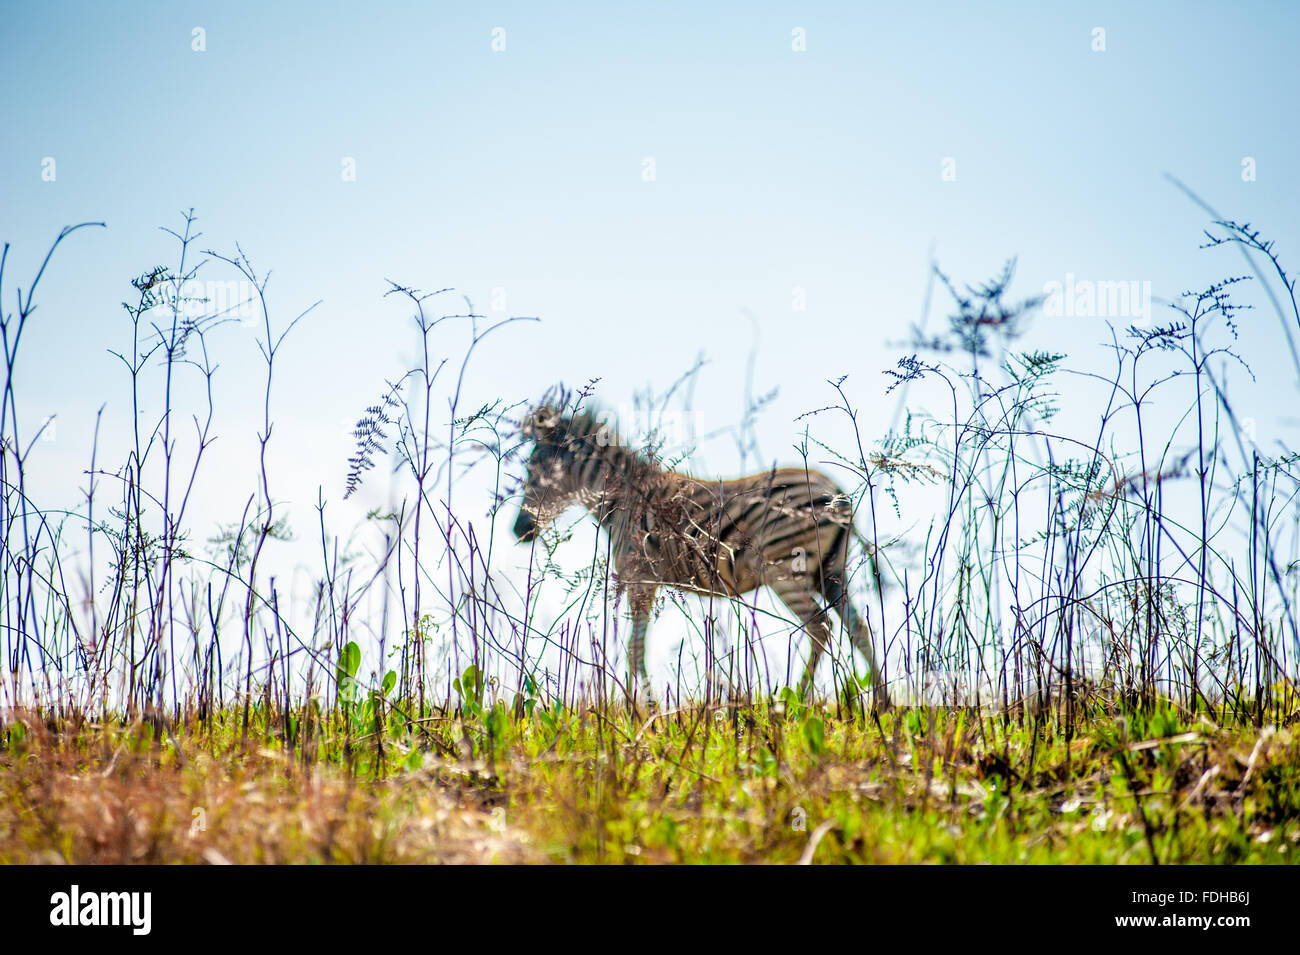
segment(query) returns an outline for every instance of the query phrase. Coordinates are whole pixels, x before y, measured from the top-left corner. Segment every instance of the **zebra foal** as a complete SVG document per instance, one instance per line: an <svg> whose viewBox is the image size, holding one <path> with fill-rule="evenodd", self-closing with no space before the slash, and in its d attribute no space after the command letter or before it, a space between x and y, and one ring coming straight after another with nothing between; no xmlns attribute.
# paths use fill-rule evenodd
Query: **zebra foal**
<svg viewBox="0 0 1300 955"><path fill-rule="evenodd" d="M871 671L876 707L885 710L891 703L867 625L851 605L844 584L850 538L855 535L851 502L831 479L817 470L786 468L727 481L708 481L662 468L643 453L624 447L591 412L570 413L545 403L525 420L521 433L534 447L528 461L522 506L513 530L519 542L530 542L571 504L583 505L610 536L612 562L620 589L626 589L633 620L628 661L633 682L646 676L644 642L657 589L661 586L735 598L764 586L771 587L811 636L812 647L799 688L802 694L809 693L818 663L832 635L828 614L837 611Z"/></svg>

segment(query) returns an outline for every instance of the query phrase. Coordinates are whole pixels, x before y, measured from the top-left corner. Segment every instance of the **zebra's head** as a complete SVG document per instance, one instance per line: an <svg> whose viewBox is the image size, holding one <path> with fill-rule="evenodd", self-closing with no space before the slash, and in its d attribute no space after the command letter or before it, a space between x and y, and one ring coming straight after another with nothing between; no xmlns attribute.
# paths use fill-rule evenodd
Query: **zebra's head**
<svg viewBox="0 0 1300 955"><path fill-rule="evenodd" d="M552 404L545 402L527 417L521 428L522 438L533 443L533 449L527 463L522 505L514 527L515 536L521 542L531 542L581 494L575 465L582 451L588 444L594 419L590 414L575 415L563 412Z"/></svg>

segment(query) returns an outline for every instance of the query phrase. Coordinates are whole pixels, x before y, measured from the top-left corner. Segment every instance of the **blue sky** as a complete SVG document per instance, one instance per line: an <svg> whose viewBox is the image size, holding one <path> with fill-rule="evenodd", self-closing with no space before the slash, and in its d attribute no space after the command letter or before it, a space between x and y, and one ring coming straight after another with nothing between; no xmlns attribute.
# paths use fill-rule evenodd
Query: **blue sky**
<svg viewBox="0 0 1300 955"><path fill-rule="evenodd" d="M63 225L90 219L109 226L71 239L49 273L17 378L28 419L57 414L57 437L33 464L53 505L81 484L96 410L105 402L105 443L124 439L125 377L108 350L127 347L127 279L174 257L160 226L179 227L179 210L195 208L206 246L231 252L237 240L258 266L272 269L271 301L280 322L323 300L286 347L276 386L275 474L298 524L309 525L318 486L340 498L351 422L415 353L406 309L382 296L387 278L428 289L453 285L492 317L533 314L543 320L490 338L473 363L467 401L534 398L550 384L600 378L603 402L626 409L636 388L664 387L705 353L695 408L701 433L734 423L742 408L742 379L756 326L755 391L781 390L758 428L765 457L789 462L798 414L830 400L825 379L847 374L870 439L893 417L881 374L921 309L930 252L956 280L981 281L1018 255L1017 293L1028 296L1065 277L1148 281L1165 298L1242 268L1227 252L1196 251L1205 216L1161 178L1174 173L1226 215L1256 224L1300 268L1295 42L1300 11L1286 3L1008 4L664 4L624 9L602 4L50 3L15 6L0 33L0 238L11 243L5 307ZM218 341L219 467L204 474L198 521L226 520L251 489L261 370L250 329L229 328ZM1243 325L1241 345L1260 382L1233 382L1264 443L1286 439L1293 378L1274 318L1262 313ZM1086 366L1107 334L1102 319L1042 319L1024 345L1071 352ZM722 439L699 449L695 465L721 475L740 466L733 448ZM1256 180L1242 181L1244 158L1255 160ZM504 290L505 309L490 312L493 290ZM46 157L55 159L55 181L41 178ZM340 176L345 159L355 160L355 182ZM793 289L803 289L806 311L792 309ZM807 49L792 49L793 30L803 29ZM194 28L202 28L206 50L192 50ZM945 158L955 161L955 181L941 177Z"/></svg>

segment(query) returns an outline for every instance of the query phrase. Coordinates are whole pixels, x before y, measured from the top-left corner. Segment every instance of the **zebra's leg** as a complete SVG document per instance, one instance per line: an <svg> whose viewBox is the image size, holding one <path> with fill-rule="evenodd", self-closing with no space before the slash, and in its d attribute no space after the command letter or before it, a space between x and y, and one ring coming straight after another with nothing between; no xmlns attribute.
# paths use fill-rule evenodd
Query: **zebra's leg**
<svg viewBox="0 0 1300 955"><path fill-rule="evenodd" d="M831 630L826 619L826 610L820 606L817 597L813 591L805 587L802 580L796 579L779 582L773 587L785 605L798 617L810 638L811 646L807 663L799 685L800 697L808 698L811 693L817 666L832 636Z"/></svg>
<svg viewBox="0 0 1300 955"><path fill-rule="evenodd" d="M891 703L883 673L877 661L872 633L868 624L855 610L838 576L828 575L824 580L823 593L828 605L836 609L849 632L853 645L866 659L872 678L876 709L882 712L890 709Z"/></svg>
<svg viewBox="0 0 1300 955"><path fill-rule="evenodd" d="M629 603L632 615L632 632L629 644L629 688L633 687L639 682L648 682L648 675L645 660L645 638L648 630L650 614L653 607L656 588L652 586L636 585L629 588Z"/></svg>

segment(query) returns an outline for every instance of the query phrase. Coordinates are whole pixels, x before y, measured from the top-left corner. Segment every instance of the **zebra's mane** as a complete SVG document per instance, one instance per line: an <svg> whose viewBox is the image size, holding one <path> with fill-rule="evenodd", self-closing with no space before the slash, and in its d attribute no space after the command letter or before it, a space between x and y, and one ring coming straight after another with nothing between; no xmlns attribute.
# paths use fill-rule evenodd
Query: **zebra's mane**
<svg viewBox="0 0 1300 955"><path fill-rule="evenodd" d="M522 428L523 437L573 459L595 457L604 458L616 473L644 478L665 473L664 469L649 450L625 444L616 427L600 409L589 405L576 410L571 409L567 394L562 392L558 400L548 395L527 417Z"/></svg>

